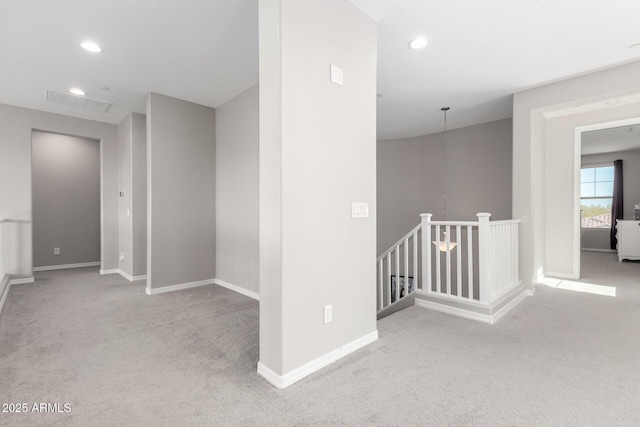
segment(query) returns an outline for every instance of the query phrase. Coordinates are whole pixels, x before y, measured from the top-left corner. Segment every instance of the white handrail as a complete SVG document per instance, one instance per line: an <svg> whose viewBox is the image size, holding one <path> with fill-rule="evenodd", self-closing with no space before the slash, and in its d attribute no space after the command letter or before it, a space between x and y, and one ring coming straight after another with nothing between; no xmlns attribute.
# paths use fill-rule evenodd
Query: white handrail
<svg viewBox="0 0 640 427"><path fill-rule="evenodd" d="M391 252L398 246L404 243L405 240L411 237L416 232L420 230L421 226L421 224L417 226L399 240L390 247L390 248L377 258L377 262L378 262Z"/></svg>

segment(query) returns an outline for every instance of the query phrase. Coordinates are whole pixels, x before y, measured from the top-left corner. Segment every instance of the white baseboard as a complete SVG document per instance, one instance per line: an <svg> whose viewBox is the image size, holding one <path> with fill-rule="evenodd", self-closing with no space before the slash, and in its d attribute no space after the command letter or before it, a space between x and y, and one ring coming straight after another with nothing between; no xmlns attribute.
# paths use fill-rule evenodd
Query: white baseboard
<svg viewBox="0 0 640 427"><path fill-rule="evenodd" d="M110 269L106 270L100 269L99 273L102 275L115 274L119 274L119 269Z"/></svg>
<svg viewBox="0 0 640 427"><path fill-rule="evenodd" d="M617 251L613 249L608 249L590 248L583 248L581 249L582 251L593 252L614 253L617 253Z"/></svg>
<svg viewBox="0 0 640 427"><path fill-rule="evenodd" d="M283 389L338 360L355 351L377 340L378 338L378 331L376 330L318 358L313 360L298 368L284 375L278 375L259 361L257 367L257 372L273 385L279 389Z"/></svg>
<svg viewBox="0 0 640 427"><path fill-rule="evenodd" d="M33 276L29 277L27 277L11 279L10 282L11 285L16 285L33 283L36 281L35 280Z"/></svg>
<svg viewBox="0 0 640 427"><path fill-rule="evenodd" d="M218 285L236 292L254 299L259 301L259 294L253 291L251 291L241 287L216 278L213 282Z"/></svg>
<svg viewBox="0 0 640 427"><path fill-rule="evenodd" d="M475 312L452 306L415 298L415 305L420 307L429 309L447 314L449 314L468 319L482 322L490 324L494 324L507 314L512 309L528 296L531 295L530 291L524 290L501 308L495 314L486 314Z"/></svg>
<svg viewBox="0 0 640 427"><path fill-rule="evenodd" d="M174 285L166 286L158 288L149 288L148 285L144 292L148 295L154 295L163 293L183 290L198 287L214 284L215 279L208 279L204 280L186 283Z"/></svg>
<svg viewBox="0 0 640 427"><path fill-rule="evenodd" d="M99 266L101 265L100 261L95 262L78 263L72 264L56 265L46 266L34 267L33 270L34 272L41 271L59 270L64 269L68 269Z"/></svg>
<svg viewBox="0 0 640 427"><path fill-rule="evenodd" d="M12 280L11 275L6 274L3 278L0 278L0 284L5 283L4 290L0 299L0 312L1 314L5 302L8 296L9 291L12 285L17 285L21 284L34 283L34 276L29 277L25 277L13 279Z"/></svg>
<svg viewBox="0 0 640 427"><path fill-rule="evenodd" d="M129 281L131 282L136 281L146 280L148 275L132 276L122 270L118 270L118 273L123 277Z"/></svg>

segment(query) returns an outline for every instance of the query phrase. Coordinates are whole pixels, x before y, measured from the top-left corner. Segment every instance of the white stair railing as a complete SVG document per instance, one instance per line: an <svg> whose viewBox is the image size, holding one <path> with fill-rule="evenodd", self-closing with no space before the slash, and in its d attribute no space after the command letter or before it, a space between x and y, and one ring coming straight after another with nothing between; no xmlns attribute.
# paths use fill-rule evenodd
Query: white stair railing
<svg viewBox="0 0 640 427"><path fill-rule="evenodd" d="M424 294L453 301L461 301L489 305L519 285L518 260L518 226L521 220L490 221L490 213L477 213L477 221L432 221L432 214L421 214L421 223L377 259L378 292L377 298L379 311L399 302L402 298L418 289Z"/></svg>
<svg viewBox="0 0 640 427"><path fill-rule="evenodd" d="M377 258L377 269L378 293L377 291L378 311L398 302L403 298L416 290L419 284L419 238L421 225L418 225L389 249Z"/></svg>

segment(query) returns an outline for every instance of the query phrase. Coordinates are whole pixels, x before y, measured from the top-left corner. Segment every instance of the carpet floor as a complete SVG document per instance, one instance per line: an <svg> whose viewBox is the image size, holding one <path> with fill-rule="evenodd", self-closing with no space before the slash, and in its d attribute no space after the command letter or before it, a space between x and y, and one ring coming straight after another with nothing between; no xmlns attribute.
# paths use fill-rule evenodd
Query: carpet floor
<svg viewBox="0 0 640 427"><path fill-rule="evenodd" d="M378 321L379 340L283 390L274 388L255 372L258 359L258 302L215 285L153 296L144 295L144 282L130 283L117 276L101 276L91 268L36 273L36 283L12 286L0 319L0 404L28 403L27 413L0 412L0 425L107 426L113 425L168 426L210 425L221 426L408 426L640 426L640 262L618 263L614 254L583 253L583 283L598 285L587 289L615 290L615 297L564 289L561 282L538 286L536 296L527 298L494 326L412 307ZM54 412L33 412L33 404L48 403Z"/></svg>

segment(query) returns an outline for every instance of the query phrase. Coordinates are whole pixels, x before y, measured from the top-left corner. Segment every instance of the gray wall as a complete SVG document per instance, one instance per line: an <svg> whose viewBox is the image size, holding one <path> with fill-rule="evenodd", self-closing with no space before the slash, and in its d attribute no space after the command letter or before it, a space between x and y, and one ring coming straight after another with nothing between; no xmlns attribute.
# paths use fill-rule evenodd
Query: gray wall
<svg viewBox="0 0 640 427"><path fill-rule="evenodd" d="M376 24L348 0L267 0L260 2L260 332L260 364L278 375L283 375L361 338L367 339L376 334L375 292L376 180L375 112L376 106ZM370 209L369 219L351 219L351 202L368 202ZM330 64L336 64L344 70L344 86L329 82ZM323 306L333 304L333 323L323 325Z"/></svg>
<svg viewBox="0 0 640 427"><path fill-rule="evenodd" d="M132 219L133 270L132 276L137 277L142 276L147 274L147 152L147 143L146 116L138 113L132 113L132 196L131 202L132 206Z"/></svg>
<svg viewBox="0 0 640 427"><path fill-rule="evenodd" d="M149 291L167 286L184 284L215 279L215 109L150 92L147 101L148 247L147 287Z"/></svg>
<svg viewBox="0 0 640 427"><path fill-rule="evenodd" d="M119 197L119 253L124 255L119 264L120 271L130 278L146 275L146 266L147 260L146 247L147 243L146 230L147 211L146 206L147 198L146 181L146 115L131 112L120 124L118 128L119 160L119 192L124 192L124 197Z"/></svg>
<svg viewBox="0 0 640 427"><path fill-rule="evenodd" d="M640 150L631 150L626 151L587 155L582 156L582 167L593 164L612 163L618 159L623 159L623 195L624 211L623 215L625 219L634 219L634 205L640 204ZM609 229L583 229L581 233L581 247L584 249L591 249L610 250L610 236Z"/></svg>
<svg viewBox="0 0 640 427"><path fill-rule="evenodd" d="M78 137L34 131L32 135L33 263L37 267L96 262L100 261L100 145L99 141ZM60 255L54 255L54 248L60 248Z"/></svg>
<svg viewBox="0 0 640 427"><path fill-rule="evenodd" d="M132 172L132 158L131 154L132 146L132 121L131 114L128 114L118 126L118 160L119 182L119 193L124 193L124 198L119 195L119 256L124 258L119 258L119 269L126 274L132 275L133 254L132 230L131 205L130 201L132 196L132 180L131 176Z"/></svg>
<svg viewBox="0 0 640 427"><path fill-rule="evenodd" d="M259 293L259 173L259 113L258 86L256 85L225 104L216 109L216 185L215 189L216 205L216 278L255 293Z"/></svg>
<svg viewBox="0 0 640 427"><path fill-rule="evenodd" d="M511 118L484 124L448 131L446 139L447 163L446 171L444 164L444 147L445 141L443 133L396 140L382 140L377 142L377 196L378 200L377 253L382 253L420 223L420 213L432 213L436 221L444 218L444 179L446 175L447 220L475 220L477 212L490 212L493 220L511 219L512 137L512 125Z"/></svg>
<svg viewBox="0 0 640 427"><path fill-rule="evenodd" d="M101 140L101 204L102 208L101 221L101 261L103 269L116 269L118 265L117 257L118 243L118 208L117 191L118 181L117 158L117 126L98 122L4 105L0 105L0 184L0 218L6 218L9 222L4 225L4 241L5 267L9 274L31 275L33 257L31 211L32 200L31 181L31 142L33 129L62 134L74 135Z"/></svg>

